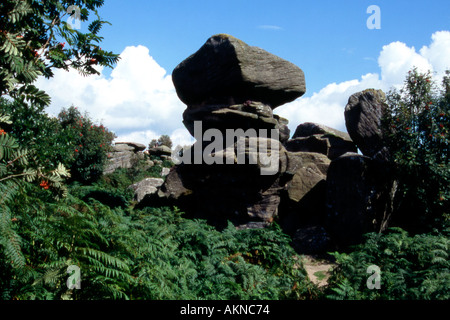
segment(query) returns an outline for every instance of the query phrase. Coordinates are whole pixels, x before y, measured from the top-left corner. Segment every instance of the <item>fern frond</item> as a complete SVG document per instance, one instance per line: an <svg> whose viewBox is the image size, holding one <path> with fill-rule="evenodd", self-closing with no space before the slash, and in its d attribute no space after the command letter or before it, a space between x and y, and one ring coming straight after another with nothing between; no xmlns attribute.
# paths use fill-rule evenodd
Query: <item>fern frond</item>
<svg viewBox="0 0 450 320"><path fill-rule="evenodd" d="M106 265L115 267L121 270L128 271L129 271L129 268L127 264L121 260L102 251L90 248L77 248L75 249L85 255L90 255L88 256L92 257Z"/></svg>

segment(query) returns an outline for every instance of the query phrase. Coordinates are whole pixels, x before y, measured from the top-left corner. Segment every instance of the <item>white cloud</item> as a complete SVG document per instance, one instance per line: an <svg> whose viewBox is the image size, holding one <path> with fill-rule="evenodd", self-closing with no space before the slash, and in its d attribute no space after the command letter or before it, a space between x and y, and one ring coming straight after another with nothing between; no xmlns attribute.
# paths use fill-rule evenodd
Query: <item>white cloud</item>
<svg viewBox="0 0 450 320"><path fill-rule="evenodd" d="M178 98L170 76L150 55L149 49L143 46L129 46L122 52L120 61L107 78L102 73L97 76L83 77L75 71L66 72L58 69L51 80L39 79L37 86L49 93L52 98L52 104L47 111L52 114L57 114L64 107L68 107L73 104L83 111L88 111L93 119L101 122L118 135L117 141L132 141L146 144L163 134L169 134L175 145L187 145L194 141L182 123L182 114L186 107ZM416 65L421 71L432 70L441 75L445 69L450 68L450 31L442 31L432 34L430 46L424 46L418 51L401 42L393 42L383 47L378 58L380 73L369 73L359 78L339 83L331 83L309 97L303 97L276 109L275 112L289 120L291 132L302 122L318 122L345 131L344 109L350 95L368 88L374 88L386 91L391 87L403 84L407 71ZM277 26L260 26L266 28Z"/></svg>
<svg viewBox="0 0 450 320"><path fill-rule="evenodd" d="M432 42L429 47L425 46L420 49L420 54L428 60L432 64L435 71L439 76L443 75L446 69L450 68L450 31L440 31L436 32L432 35Z"/></svg>
<svg viewBox="0 0 450 320"><path fill-rule="evenodd" d="M345 132L344 109L349 97L356 92L369 88L379 88L383 85L377 74L367 74L359 80L351 80L337 84L333 82L310 97L300 98L275 110L275 113L289 120L289 127L292 134L298 125L305 122L314 122L326 125Z"/></svg>
<svg viewBox="0 0 450 320"><path fill-rule="evenodd" d="M409 70L416 66L419 72L434 71L437 81L443 75L445 70L450 68L450 31L441 31L433 33L431 45L422 47L418 53L414 47L409 47L403 42L393 42L383 47L378 58L378 64L380 68L380 74L367 74L358 79L351 80L339 83L331 83L310 97L300 98L275 110L277 114L289 120L289 127L293 133L298 125L305 122L317 122L345 131L344 109L350 96L354 93L370 88L380 89L386 92L393 87L398 87L402 85Z"/></svg>
<svg viewBox="0 0 450 320"><path fill-rule="evenodd" d="M414 47L409 47L405 44L401 42L394 42L383 47L378 59L378 63L381 69L381 77L383 81L390 85L394 85L402 83L405 79L405 76L410 69L415 66L420 72L433 71L433 67L427 59L415 51Z"/></svg>
<svg viewBox="0 0 450 320"><path fill-rule="evenodd" d="M258 29L269 30L275 31L279 31L283 30L283 28L279 26L275 25L260 25L259 24Z"/></svg>
<svg viewBox="0 0 450 320"><path fill-rule="evenodd" d="M39 79L37 86L48 92L52 98L52 103L47 112L55 115L64 107L68 107L73 104L79 108L82 112L87 111L94 120L100 121L107 127L118 135L117 141L133 141L148 144L151 139L179 130L183 130L182 119L182 114L186 106L178 99L170 75L149 55L149 49L143 46L125 48L121 55L121 59L113 70L108 78L103 75L84 77L74 70L68 72L56 69L55 76L50 80Z"/></svg>

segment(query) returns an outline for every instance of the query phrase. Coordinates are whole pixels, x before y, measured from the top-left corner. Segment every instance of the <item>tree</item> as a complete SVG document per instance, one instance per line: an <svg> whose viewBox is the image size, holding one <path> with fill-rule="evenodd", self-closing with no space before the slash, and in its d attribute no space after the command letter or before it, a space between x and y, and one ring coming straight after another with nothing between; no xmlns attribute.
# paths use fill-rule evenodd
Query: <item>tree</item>
<svg viewBox="0 0 450 320"><path fill-rule="evenodd" d="M170 148L172 148L173 144L170 138L170 136L166 135L161 135L157 140L153 138L149 144L149 148L152 148L158 146L166 146Z"/></svg>
<svg viewBox="0 0 450 320"><path fill-rule="evenodd" d="M449 137L450 123L450 71L446 73L441 88L433 81L430 73L421 74L414 68L408 73L403 89L390 91L387 96L388 112L384 120L384 129L396 174L399 185L395 200L397 213L392 217L409 230L420 232L428 230L432 227L438 227L449 218L450 180L450 166L449 162L450 154L450 141Z"/></svg>
<svg viewBox="0 0 450 320"><path fill-rule="evenodd" d="M167 135L163 135L161 136L160 136L158 140L158 144L161 145L168 146L166 147L172 148L172 144L173 145L171 140L169 136Z"/></svg>
<svg viewBox="0 0 450 320"><path fill-rule="evenodd" d="M59 114L58 119L61 126L61 140L68 141L71 148L70 155L74 160L69 164L71 170L72 180L84 183L97 181L102 175L107 159L107 155L111 148L112 142L116 136L101 124L95 124L86 112L83 116L78 109L73 106L67 109L63 109Z"/></svg>
<svg viewBox="0 0 450 320"><path fill-rule="evenodd" d="M84 75L99 74L94 65L111 67L120 59L117 54L103 50L99 45L102 39L98 34L104 24L108 23L99 16L97 9L103 5L104 0L79 0L74 2L63 0L3 0L0 5L0 96L8 95L14 98L45 105L50 104L50 97L44 92L35 87L33 83L39 76L52 77L54 68L67 70L74 68ZM92 15L96 16L89 24L86 33L72 27L71 19L76 18L80 23L88 21Z"/></svg>

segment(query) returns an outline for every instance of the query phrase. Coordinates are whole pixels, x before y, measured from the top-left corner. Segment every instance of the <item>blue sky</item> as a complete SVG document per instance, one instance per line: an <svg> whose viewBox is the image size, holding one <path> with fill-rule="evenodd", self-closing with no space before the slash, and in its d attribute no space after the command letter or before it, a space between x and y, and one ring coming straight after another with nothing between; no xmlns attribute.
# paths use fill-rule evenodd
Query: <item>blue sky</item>
<svg viewBox="0 0 450 320"><path fill-rule="evenodd" d="M376 60L382 46L394 41L401 41L410 46L420 47L429 43L431 34L437 30L450 30L450 1L413 1L345 0L341 1L261 0L230 0L224 1L202 0L167 0L163 1L147 0L106 0L100 14L111 22L113 26L106 26L102 34L105 38L103 47L120 52L128 45L145 45L150 49L150 53L161 66L169 72L180 62L199 48L211 35L219 33L228 33L248 43L262 48L294 63L304 70L308 81L308 94L317 91L329 83L343 81L377 70L378 66ZM370 15L365 12L371 4L379 5L381 13L381 30L369 30L365 24Z"/></svg>
<svg viewBox="0 0 450 320"><path fill-rule="evenodd" d="M185 107L178 101L171 83L170 75L175 66L200 48L210 36L219 33L231 34L249 44L260 47L297 65L305 72L307 93L297 101L278 108L279 114L289 119L291 131L301 122L320 122L344 131L343 112L348 96L369 86L387 90L390 86L400 84L407 70L415 65L442 74L443 68L450 68L450 0L415 1L391 0L302 1L298 0L231 0L223 1L201 0L128 0L106 0L99 14L113 25L105 25L101 33L104 38L102 48L123 54L122 60L114 70L102 70L102 76L87 80L71 73L56 73L54 80L40 80L40 85L52 95L53 101L50 111L55 113L62 107L75 104L103 122L119 136L118 140L132 139L145 143L162 134L169 134L181 145L188 137L181 122L181 114ZM370 4L380 7L381 29L368 29L366 23L371 14L366 12Z"/></svg>

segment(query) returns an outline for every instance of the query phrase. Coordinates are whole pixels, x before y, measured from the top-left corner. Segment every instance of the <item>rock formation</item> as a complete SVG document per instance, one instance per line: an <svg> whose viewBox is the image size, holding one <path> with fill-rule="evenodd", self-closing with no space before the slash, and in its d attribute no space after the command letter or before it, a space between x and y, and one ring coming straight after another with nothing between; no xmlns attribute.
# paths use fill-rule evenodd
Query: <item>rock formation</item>
<svg viewBox="0 0 450 320"><path fill-rule="evenodd" d="M343 246L355 244L360 242L364 233L371 232L380 232L387 228L391 217L393 197L392 191L396 184L391 178L389 161L389 153L383 139L382 124L382 117L385 110L385 94L380 90L369 89L354 94L350 97L345 110L345 118L347 131L360 150L363 154L347 153L331 162L327 177L327 207L326 224L327 228L333 235L336 241Z"/></svg>
<svg viewBox="0 0 450 320"><path fill-rule="evenodd" d="M130 186L129 188L133 190L135 195L135 199L137 202L141 202L146 196L151 195L157 192L159 187L164 183L164 180L160 178L147 178L143 180Z"/></svg>
<svg viewBox="0 0 450 320"><path fill-rule="evenodd" d="M108 155L108 162L104 171L104 174L112 173L119 168L131 168L135 162L140 159L144 159L144 154L142 153L146 148L146 146L142 144L131 142L116 142L114 146L112 151ZM151 163L148 165L151 166Z"/></svg>
<svg viewBox="0 0 450 320"><path fill-rule="evenodd" d="M138 206L176 205L190 217L203 218L221 228L231 221L239 228L263 227L276 220L293 239L293 246L303 253L323 252L335 245L345 246L357 243L365 232L380 231L387 228L390 216L389 205L391 181L386 166L387 150L383 144L381 121L384 105L383 92L369 89L351 96L344 112L348 134L320 124L306 122L298 126L291 139L287 120L273 114L274 109L303 95L306 89L303 71L294 65L261 49L250 46L231 36L220 34L212 37L195 53L182 62L174 69L172 77L178 96L188 106L183 114L183 123L197 141L192 147L171 154L178 164L171 169L160 187L150 184L149 191L136 192L136 197L141 200ZM165 151L156 149L149 152L161 154ZM144 180L142 190L148 184ZM357 146L363 154L358 154ZM133 186L138 191L141 186Z"/></svg>
<svg viewBox="0 0 450 320"><path fill-rule="evenodd" d="M356 152L357 150L355 145L348 134L320 124L312 123L304 123L298 126L292 138L285 143L286 149L293 152L303 151L321 153L325 155L332 160L342 155L347 152Z"/></svg>
<svg viewBox="0 0 450 320"><path fill-rule="evenodd" d="M168 175L165 182L151 202L168 202L172 200L189 214L203 217L218 225L230 220L242 228L264 226L271 222L277 216L281 190L295 172L295 164L281 142L288 140L290 132L287 126L288 120L273 115L273 109L303 95L305 91L305 83L303 71L294 65L259 48L250 46L233 37L221 34L211 37L198 51L181 63L174 69L172 77L178 96L188 106L183 115L184 125L198 141L190 150L183 150L183 158L193 160L183 162L174 168ZM213 129L213 137L209 134Z"/></svg>
<svg viewBox="0 0 450 320"><path fill-rule="evenodd" d="M336 242L342 246L346 246L356 244L360 242L364 233L381 231L386 227L389 217L386 213L386 204L388 199L386 197L386 174L385 167L375 160L366 156L355 153L346 153L346 154L332 161L329 168L327 178L327 213L325 221L325 227L331 234Z"/></svg>

